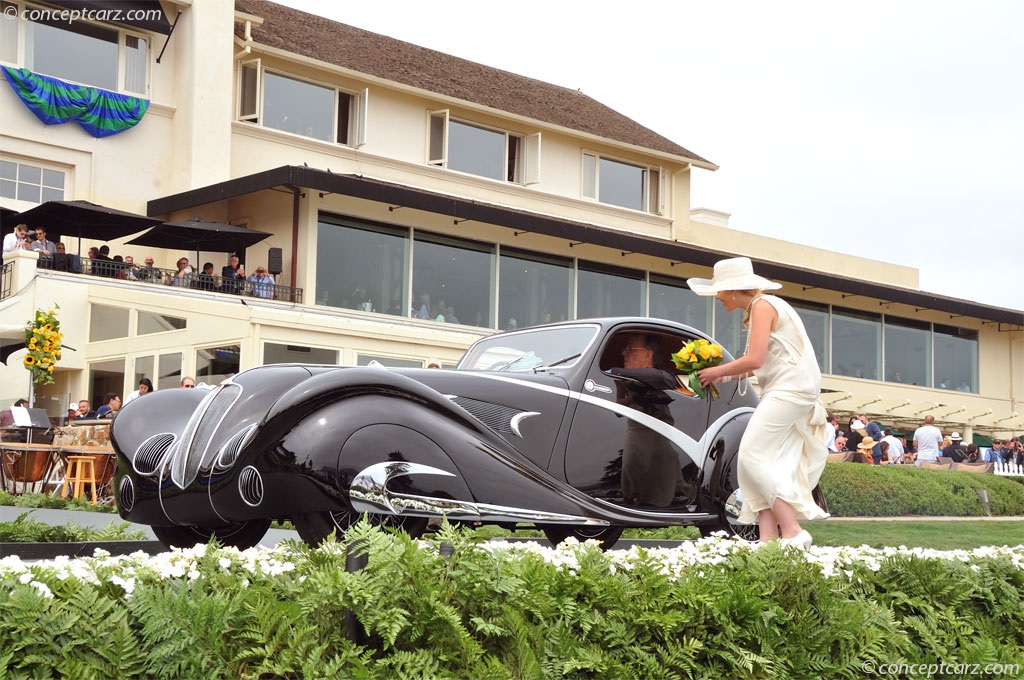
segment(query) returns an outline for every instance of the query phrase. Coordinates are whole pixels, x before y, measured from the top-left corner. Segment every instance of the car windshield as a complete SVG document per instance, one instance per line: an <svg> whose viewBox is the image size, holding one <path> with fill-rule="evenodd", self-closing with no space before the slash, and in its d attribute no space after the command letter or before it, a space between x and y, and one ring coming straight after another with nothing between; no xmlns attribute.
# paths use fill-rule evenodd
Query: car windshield
<svg viewBox="0 0 1024 680"><path fill-rule="evenodd" d="M584 354L597 335L598 327L591 325L546 327L496 335L479 341L471 347L458 365L458 370L523 371L527 371L551 365L571 366Z"/></svg>

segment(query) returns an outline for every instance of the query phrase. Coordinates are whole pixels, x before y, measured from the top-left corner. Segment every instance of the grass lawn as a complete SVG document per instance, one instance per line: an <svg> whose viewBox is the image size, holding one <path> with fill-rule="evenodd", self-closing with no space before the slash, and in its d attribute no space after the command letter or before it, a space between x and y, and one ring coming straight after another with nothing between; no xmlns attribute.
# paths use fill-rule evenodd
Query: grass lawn
<svg viewBox="0 0 1024 680"><path fill-rule="evenodd" d="M865 544L872 547L897 546L919 547L943 550L954 549L971 549L983 546L1003 545L1014 546L1024 544L1024 520L1012 520L944 521L940 520L886 521L881 520L847 521L824 521L805 524L805 528L813 534L815 545L832 546L857 546Z"/></svg>

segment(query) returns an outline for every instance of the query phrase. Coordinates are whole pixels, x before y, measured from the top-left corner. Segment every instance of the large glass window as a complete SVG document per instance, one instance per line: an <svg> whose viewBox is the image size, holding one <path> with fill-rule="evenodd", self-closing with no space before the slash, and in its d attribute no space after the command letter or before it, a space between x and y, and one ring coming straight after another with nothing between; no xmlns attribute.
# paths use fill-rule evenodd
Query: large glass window
<svg viewBox="0 0 1024 680"><path fill-rule="evenodd" d="M624 162L589 153L583 153L581 189L583 196L604 203L631 209L655 213L661 213L661 173L659 169Z"/></svg>
<svg viewBox="0 0 1024 680"><path fill-rule="evenodd" d="M829 372L830 361L829 356L829 311L827 305L803 301L788 300L795 310L802 321L806 330L816 357L820 370L824 373Z"/></svg>
<svg viewBox="0 0 1024 680"><path fill-rule="evenodd" d="M264 343L263 364L297 363L312 364L325 364L334 365L338 363L338 351L333 349L317 348L299 345L292 345L273 343Z"/></svg>
<svg viewBox="0 0 1024 680"><path fill-rule="evenodd" d="M150 312L143 310L139 310L137 320L137 334L142 335L172 331L186 328L187 324L187 319Z"/></svg>
<svg viewBox="0 0 1024 680"><path fill-rule="evenodd" d="M18 15L18 6L10 2L4 1L0 3L0 61L11 63L17 63L18 33L19 20Z"/></svg>
<svg viewBox="0 0 1024 680"><path fill-rule="evenodd" d="M580 262L578 270L578 281L577 318L592 318L608 316L642 316L645 312L645 284L643 272L592 262Z"/></svg>
<svg viewBox="0 0 1024 680"><path fill-rule="evenodd" d="M198 350L196 354L196 382L204 382L211 385L216 385L237 373L240 367L240 345L225 346Z"/></svg>
<svg viewBox="0 0 1024 680"><path fill-rule="evenodd" d="M39 17L25 22L24 66L31 71L61 79L114 91L121 89L142 94L147 93L149 48L146 38L117 29L105 27L82 20L69 21L59 18ZM3 36L6 44L0 47L0 58L6 61L16 61L18 53L16 22L5 21Z"/></svg>
<svg viewBox="0 0 1024 680"><path fill-rule="evenodd" d="M923 322L886 316L884 327L884 349L885 381L924 386L931 386L931 341L930 324Z"/></svg>
<svg viewBox="0 0 1024 680"><path fill-rule="evenodd" d="M662 276L650 275L650 316L679 322L706 333L711 329L711 311L714 298L697 295L687 287L685 281Z"/></svg>
<svg viewBox="0 0 1024 680"><path fill-rule="evenodd" d="M521 327L569 319L572 302L572 260L503 248L501 252L500 267L499 307L504 327L513 325Z"/></svg>
<svg viewBox="0 0 1024 680"><path fill-rule="evenodd" d="M269 127L326 141L335 141L335 129L334 122L336 93L334 89L313 84L308 82L267 71L264 77L264 106L263 110L264 124Z"/></svg>
<svg viewBox="0 0 1024 680"><path fill-rule="evenodd" d="M373 363L392 368L423 368L423 360L403 359L393 357L364 354L357 355L357 366L367 366Z"/></svg>
<svg viewBox="0 0 1024 680"><path fill-rule="evenodd" d="M881 373L881 319L880 315L853 310L833 308L832 327L832 373L837 375L879 380Z"/></svg>
<svg viewBox="0 0 1024 680"><path fill-rule="evenodd" d="M98 409L102 405L106 403L103 398L107 393L112 393L124 399L123 393L125 376L125 358L120 358L106 361L90 363L89 368L89 398L94 409Z"/></svg>
<svg viewBox="0 0 1024 680"><path fill-rule="evenodd" d="M713 339L735 357L746 353L747 331L742 324L745 310L736 310L732 312L726 312L721 304L713 304L714 326Z"/></svg>
<svg viewBox="0 0 1024 680"><path fill-rule="evenodd" d="M416 317L444 322L493 327L493 307L496 257L494 245L420 232L415 237L413 260L413 287L416 299L413 311Z"/></svg>
<svg viewBox="0 0 1024 680"><path fill-rule="evenodd" d="M540 133L524 136L467 122L450 119L448 109L430 112L428 162L433 165L492 179L523 184L539 182Z"/></svg>
<svg viewBox="0 0 1024 680"><path fill-rule="evenodd" d="M978 331L935 324L934 329L934 374L936 387L965 392L978 392Z"/></svg>
<svg viewBox="0 0 1024 680"><path fill-rule="evenodd" d="M367 224L321 214L318 230L316 303L321 305L408 316L410 312L410 303L405 297L407 286L408 230L380 225Z"/></svg>
<svg viewBox="0 0 1024 680"><path fill-rule="evenodd" d="M260 59L240 62L238 74L238 119L310 138L336 143L357 146L365 141L365 119L368 91L364 89L362 93L351 93L328 85L320 84L283 74L261 69Z"/></svg>
<svg viewBox="0 0 1024 680"><path fill-rule="evenodd" d="M64 171L56 170L10 160L0 160L0 197L37 203L64 199L66 175Z"/></svg>
<svg viewBox="0 0 1024 680"><path fill-rule="evenodd" d="M159 390L179 387L181 382L182 374L182 367L183 355L179 352L159 355L158 376L156 387Z"/></svg>
<svg viewBox="0 0 1024 680"><path fill-rule="evenodd" d="M120 308L96 304L92 304L91 308L90 321L90 342L94 342L129 337L129 310L125 308Z"/></svg>
<svg viewBox="0 0 1024 680"><path fill-rule="evenodd" d="M155 386L158 381L154 375L155 357L151 355L146 356L137 356L134 361L134 380L130 386L129 392L137 389L139 383L142 378L148 378L153 382Z"/></svg>

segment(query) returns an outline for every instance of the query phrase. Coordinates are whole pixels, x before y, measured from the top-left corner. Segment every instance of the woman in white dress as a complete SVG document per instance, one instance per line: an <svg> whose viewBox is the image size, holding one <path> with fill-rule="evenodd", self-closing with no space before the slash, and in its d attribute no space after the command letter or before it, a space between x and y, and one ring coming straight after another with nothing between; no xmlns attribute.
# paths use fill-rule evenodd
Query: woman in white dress
<svg viewBox="0 0 1024 680"><path fill-rule="evenodd" d="M779 539L785 544L808 548L812 542L811 536L798 522L829 517L813 500L812 493L824 468L828 453L824 444L826 413L819 399L821 376L814 353L802 322L793 308L785 300L763 293L782 286L754 273L749 258L732 258L715 263L713 279L690 278L688 284L695 294L707 296L715 295L727 312L745 309L744 325L749 330L746 353L736 360L698 371L703 385L756 376L761 394L761 399L741 440L738 461L738 478L742 499L741 523L757 521L761 542Z"/></svg>

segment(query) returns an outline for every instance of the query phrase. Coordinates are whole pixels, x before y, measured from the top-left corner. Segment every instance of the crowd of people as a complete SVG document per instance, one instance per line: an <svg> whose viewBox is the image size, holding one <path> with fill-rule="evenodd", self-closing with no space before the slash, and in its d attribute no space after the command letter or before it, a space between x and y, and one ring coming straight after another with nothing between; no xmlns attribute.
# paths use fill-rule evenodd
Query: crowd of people
<svg viewBox="0 0 1024 680"><path fill-rule="evenodd" d="M955 430L946 435L935 425L934 416L926 416L920 427L915 430L910 437L891 428L883 428L863 415L852 416L845 430L841 430L837 417L831 414L828 419L826 446L829 453L847 452L853 454L848 460L878 465L901 464L913 464L919 467L924 463L935 463L942 459L958 463L1011 463L1024 466L1024 448L1018 436L1006 441L994 439L991 447L980 447L973 442L965 442L960 433Z"/></svg>
<svg viewBox="0 0 1024 680"><path fill-rule="evenodd" d="M235 294L274 299L276 282L273 275L263 266L258 266L248 277L237 256L231 256L218 277L213 263L207 261L197 273L187 257L178 258L175 271L163 270L155 267L154 257L147 256L141 265L135 262L133 256L110 255L110 248L106 245L90 248L86 264L78 255L67 253L64 243L49 241L45 228L39 227L30 231L26 224L18 224L3 240L3 253L21 250L40 252L40 267L75 273L85 273L113 278Z"/></svg>

